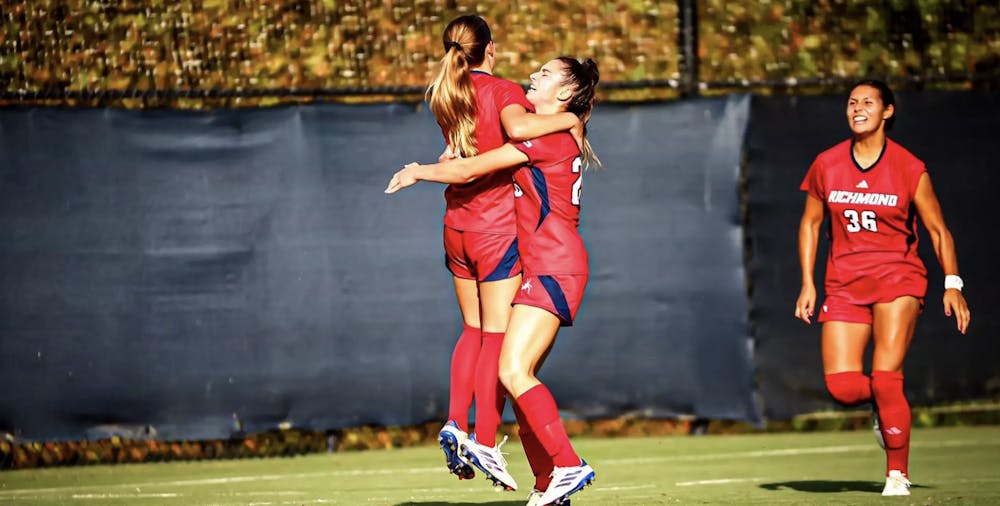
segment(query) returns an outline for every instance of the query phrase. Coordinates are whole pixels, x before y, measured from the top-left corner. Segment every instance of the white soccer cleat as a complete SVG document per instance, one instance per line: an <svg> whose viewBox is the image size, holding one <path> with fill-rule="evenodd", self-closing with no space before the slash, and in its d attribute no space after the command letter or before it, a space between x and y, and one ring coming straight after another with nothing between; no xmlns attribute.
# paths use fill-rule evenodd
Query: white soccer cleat
<svg viewBox="0 0 1000 506"><path fill-rule="evenodd" d="M528 499L526 506L571 506L571 501L567 497L566 501L554 503L544 504L540 502L544 492L533 488L531 493L529 494Z"/></svg>
<svg viewBox="0 0 1000 506"><path fill-rule="evenodd" d="M508 437L504 436L503 440L494 447L488 447L477 442L474 434L461 444L461 452L468 462L478 468L497 486L502 487L506 490L512 491L517 489L517 484L513 477L508 473L506 460L500 450L501 446L506 443Z"/></svg>
<svg viewBox="0 0 1000 506"><path fill-rule="evenodd" d="M873 431L876 441L881 448L886 449L884 437L881 431L879 416L877 409L873 409Z"/></svg>
<svg viewBox="0 0 1000 506"><path fill-rule="evenodd" d="M542 505L553 503L558 505L567 500L570 495L577 492L594 481L595 477L595 472L585 461L581 461L581 465L570 467L555 467L551 475L552 480L548 488L539 500Z"/></svg>
<svg viewBox="0 0 1000 506"><path fill-rule="evenodd" d="M446 458L446 464L450 472L456 475L460 479L472 479L475 475L474 469L469 464L461 454L461 446L468 438L467 433L461 430L454 421L449 421L443 427L439 433L438 440Z"/></svg>
<svg viewBox="0 0 1000 506"><path fill-rule="evenodd" d="M886 479L886 483L881 496L906 496L910 495L910 489L911 483L899 470L890 470L889 474Z"/></svg>
<svg viewBox="0 0 1000 506"><path fill-rule="evenodd" d="M526 506L543 506L539 501L543 493L543 492L533 488L530 494L529 494Z"/></svg>

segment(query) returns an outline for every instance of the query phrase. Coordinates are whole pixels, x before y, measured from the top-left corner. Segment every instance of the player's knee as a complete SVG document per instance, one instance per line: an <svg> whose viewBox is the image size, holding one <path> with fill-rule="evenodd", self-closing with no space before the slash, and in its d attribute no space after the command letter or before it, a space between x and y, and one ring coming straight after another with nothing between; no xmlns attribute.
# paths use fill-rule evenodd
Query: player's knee
<svg viewBox="0 0 1000 506"><path fill-rule="evenodd" d="M506 321L502 324L496 322L484 321L482 328L482 331L485 337L488 333L491 339L502 341L506 328Z"/></svg>
<svg viewBox="0 0 1000 506"><path fill-rule="evenodd" d="M498 371L499 380L505 389L509 392L515 391L515 387L522 375L516 370L505 368L502 365Z"/></svg>
<svg viewBox="0 0 1000 506"><path fill-rule="evenodd" d="M859 404L870 401L872 396L871 383L868 377L859 371L849 371L825 375L826 388L833 399L842 404L850 406Z"/></svg>
<svg viewBox="0 0 1000 506"><path fill-rule="evenodd" d="M506 331L510 315L509 301L505 310L485 309L480 316L480 320L482 323L482 328L484 332L499 333L503 333Z"/></svg>
<svg viewBox="0 0 1000 506"><path fill-rule="evenodd" d="M530 381L532 377L528 369L513 361L505 361L501 359L498 372L499 379L504 388L513 395L521 390L521 386Z"/></svg>

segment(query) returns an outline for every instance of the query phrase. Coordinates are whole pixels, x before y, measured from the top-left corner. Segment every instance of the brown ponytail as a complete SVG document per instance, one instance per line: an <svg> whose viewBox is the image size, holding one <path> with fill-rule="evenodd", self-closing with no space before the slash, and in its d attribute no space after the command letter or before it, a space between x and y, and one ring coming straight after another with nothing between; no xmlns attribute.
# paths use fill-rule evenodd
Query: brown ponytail
<svg viewBox="0 0 1000 506"><path fill-rule="evenodd" d="M469 71L483 63L486 55L486 47L492 39L490 29L483 18L473 15L465 15L457 18L450 22L442 35L442 39L445 55L442 59L437 74L427 88L426 95L432 112L446 134L448 142L452 149L463 156L472 156L477 154L475 133L477 110L475 94Z"/></svg>
<svg viewBox="0 0 1000 506"><path fill-rule="evenodd" d="M596 102L596 87L600 78L599 70L595 61L589 58L582 62L570 57L563 56L556 59L564 64L566 78L562 84L570 85L575 88L573 95L566 105L566 110L577 115L583 124L583 140L582 157L584 162L587 166L592 162L600 167L601 163L586 137L588 123L594 106Z"/></svg>

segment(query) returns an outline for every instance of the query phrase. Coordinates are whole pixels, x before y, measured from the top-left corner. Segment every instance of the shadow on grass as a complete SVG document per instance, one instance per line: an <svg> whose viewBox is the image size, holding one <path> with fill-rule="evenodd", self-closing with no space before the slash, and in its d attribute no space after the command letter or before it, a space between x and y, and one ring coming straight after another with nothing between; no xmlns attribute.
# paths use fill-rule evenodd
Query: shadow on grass
<svg viewBox="0 0 1000 506"><path fill-rule="evenodd" d="M792 481L760 484L759 487L766 490L782 490L789 489L803 492L820 493L863 492L881 493L884 486L884 482L865 481L840 481L818 480L804 480L800 481ZM912 485L911 488L929 488L916 485Z"/></svg>

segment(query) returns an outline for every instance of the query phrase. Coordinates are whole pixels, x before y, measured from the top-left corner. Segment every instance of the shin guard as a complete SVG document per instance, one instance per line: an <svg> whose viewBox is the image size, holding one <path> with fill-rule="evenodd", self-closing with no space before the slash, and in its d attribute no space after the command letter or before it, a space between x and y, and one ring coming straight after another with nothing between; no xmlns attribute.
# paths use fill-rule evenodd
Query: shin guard
<svg viewBox="0 0 1000 506"><path fill-rule="evenodd" d="M469 410L473 401L475 378L475 372L482 341L481 332L479 328L463 325L463 331L455 345L452 357L450 372L449 411L448 419L454 421L463 432L468 432L468 426Z"/></svg>
<svg viewBox="0 0 1000 506"><path fill-rule="evenodd" d="M887 463L887 471L896 470L902 472L904 476L908 475L907 469L911 427L911 410L903 390L904 378L903 373L888 371L872 371L872 391L877 405L881 428L886 447Z"/></svg>
<svg viewBox="0 0 1000 506"><path fill-rule="evenodd" d="M505 391L498 380L499 359L504 333L482 332L482 343L475 371L475 431L477 443L492 447L496 444L496 433L501 420L502 412L505 401Z"/></svg>

